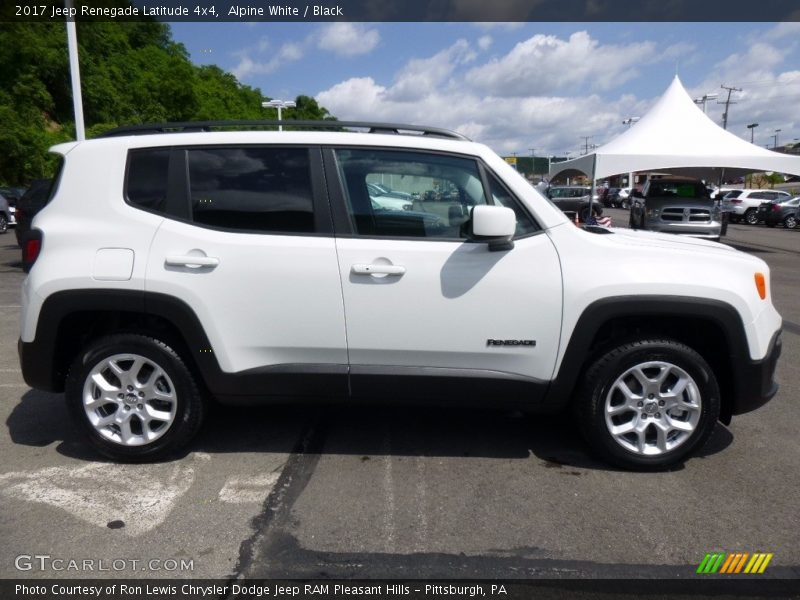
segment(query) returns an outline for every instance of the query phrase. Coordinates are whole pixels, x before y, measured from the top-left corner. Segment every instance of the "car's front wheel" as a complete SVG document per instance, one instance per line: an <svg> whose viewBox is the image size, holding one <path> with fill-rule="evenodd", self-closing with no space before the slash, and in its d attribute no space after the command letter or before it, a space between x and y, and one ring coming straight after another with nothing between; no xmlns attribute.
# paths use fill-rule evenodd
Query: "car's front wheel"
<svg viewBox="0 0 800 600"><path fill-rule="evenodd" d="M794 215L788 215L784 220L784 227L788 229L793 229L797 228L798 224L798 218Z"/></svg>
<svg viewBox="0 0 800 600"><path fill-rule="evenodd" d="M8 228L8 221L5 215L4 214L0 214L0 234L4 234L7 232Z"/></svg>
<svg viewBox="0 0 800 600"><path fill-rule="evenodd" d="M204 402L191 373L179 356L171 347L156 339L140 335L124 334L100 338L83 350L72 364L66 382L66 398L72 415L88 435L89 439L98 451L115 460L138 462L160 460L176 452L194 436L201 424L204 411Z"/></svg>
<svg viewBox="0 0 800 600"><path fill-rule="evenodd" d="M746 211L744 216L745 222L749 225L757 225L758 221L758 217L757 213L755 209L750 209Z"/></svg>
<svg viewBox="0 0 800 600"><path fill-rule="evenodd" d="M637 470L661 469L678 463L694 450L702 446L714 430L720 411L720 392L713 372L707 363L697 352L676 340L655 338L633 341L620 345L597 359L590 367L576 399L575 407L584 435L591 446L606 460L621 467Z"/></svg>

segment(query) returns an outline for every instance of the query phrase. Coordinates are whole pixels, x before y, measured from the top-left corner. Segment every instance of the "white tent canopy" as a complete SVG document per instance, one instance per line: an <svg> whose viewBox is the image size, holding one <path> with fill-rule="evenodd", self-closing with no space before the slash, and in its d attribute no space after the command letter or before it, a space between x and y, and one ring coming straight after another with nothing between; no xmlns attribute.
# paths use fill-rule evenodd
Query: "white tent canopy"
<svg viewBox="0 0 800 600"><path fill-rule="evenodd" d="M800 176L800 157L777 153L750 143L723 129L712 121L692 100L676 75L671 85L648 113L621 135L589 154L571 160L552 164L549 177L582 173L597 179L624 173L643 171L657 171L688 175L715 181L723 170L727 176L759 171L770 171Z"/></svg>

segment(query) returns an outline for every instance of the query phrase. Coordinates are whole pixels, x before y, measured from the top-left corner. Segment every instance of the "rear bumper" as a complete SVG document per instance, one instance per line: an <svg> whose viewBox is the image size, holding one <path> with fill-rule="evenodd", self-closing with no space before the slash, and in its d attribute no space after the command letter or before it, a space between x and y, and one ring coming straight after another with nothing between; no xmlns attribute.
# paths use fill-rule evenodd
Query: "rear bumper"
<svg viewBox="0 0 800 600"><path fill-rule="evenodd" d="M31 388L51 392L63 392L63 385L58 385L53 371L52 356L52 348L45 349L35 342L26 343L20 338L18 342L18 352L23 379Z"/></svg>
<svg viewBox="0 0 800 600"><path fill-rule="evenodd" d="M779 386L774 379L775 370L782 350L781 332L779 329L775 334L770 342L766 356L762 359L755 361L749 360L740 362L736 367L735 375L736 381L736 391L733 399L732 414L735 415L747 413L761 407L776 395Z"/></svg>

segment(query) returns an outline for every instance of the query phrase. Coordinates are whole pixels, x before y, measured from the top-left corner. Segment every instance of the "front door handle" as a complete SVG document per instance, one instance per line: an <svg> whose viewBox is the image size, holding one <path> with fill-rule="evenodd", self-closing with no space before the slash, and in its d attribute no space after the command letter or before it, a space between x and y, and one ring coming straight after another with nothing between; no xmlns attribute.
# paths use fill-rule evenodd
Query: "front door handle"
<svg viewBox="0 0 800 600"><path fill-rule="evenodd" d="M184 255L170 255L165 258L165 264L168 266L204 267L216 267L219 263L219 259L215 257Z"/></svg>
<svg viewBox="0 0 800 600"><path fill-rule="evenodd" d="M355 264L351 266L353 274L366 275L403 275L406 271L405 267L397 265L375 264Z"/></svg>

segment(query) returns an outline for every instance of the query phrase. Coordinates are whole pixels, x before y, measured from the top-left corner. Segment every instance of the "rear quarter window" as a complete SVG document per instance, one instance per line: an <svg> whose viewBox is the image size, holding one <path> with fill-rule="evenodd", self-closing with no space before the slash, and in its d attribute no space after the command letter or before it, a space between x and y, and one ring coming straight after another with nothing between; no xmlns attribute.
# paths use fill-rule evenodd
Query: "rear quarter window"
<svg viewBox="0 0 800 600"><path fill-rule="evenodd" d="M127 201L136 207L155 212L166 213L168 174L170 149L162 148L157 149L149 149L133 150L129 152L126 180L125 193Z"/></svg>

